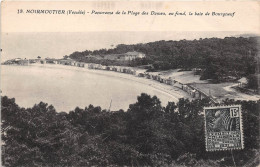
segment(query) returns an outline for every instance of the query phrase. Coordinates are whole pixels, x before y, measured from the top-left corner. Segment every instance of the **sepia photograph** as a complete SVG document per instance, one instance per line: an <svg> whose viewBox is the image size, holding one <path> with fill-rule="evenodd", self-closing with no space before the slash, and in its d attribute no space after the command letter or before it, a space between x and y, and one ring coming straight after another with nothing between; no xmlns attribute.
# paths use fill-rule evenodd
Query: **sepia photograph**
<svg viewBox="0 0 260 167"><path fill-rule="evenodd" d="M1 165L7 167L22 166L27 167L36 166L47 167L58 166L79 167L98 166L102 167L109 166L151 166L182 167L186 166L213 167L243 166L248 167L256 167L260 165L259 135L260 89L260 59L259 52L260 33L247 28L234 30L227 29L214 31L205 27L205 31L193 30L175 30L165 29L155 20L165 16L154 17L152 22L158 26L157 30L147 28L133 30L137 23L122 30L117 29L111 30L109 19L113 13L103 9L119 8L118 3L104 3L100 6L95 3L92 7L98 9L89 10L89 15L107 15L96 21L100 23L105 17L109 18L103 28L94 23L98 30L87 29L83 31L79 30L86 25L78 21L70 32L66 27L70 25L55 18L57 23L43 25L40 30L37 23L32 23L32 28L28 25L21 25L21 29L15 29L15 16L24 18L24 23L28 22L27 15L37 15L53 14L45 22L63 14L75 12L73 6L71 11L65 7L61 11L52 9L48 11L22 7L16 4L14 8L2 5L3 9L12 9L17 13L10 15L11 21L4 20L1 33L1 74L0 78L1 100ZM133 11L127 11L131 17L144 17ZM5 19L12 10L4 10L1 17ZM168 5L163 4L152 6L151 8L159 9ZM233 12L220 15L224 17L235 17ZM49 31L48 27L62 27L56 31ZM88 10L79 9L78 14L87 14ZM182 17L186 12L177 13ZM80 16L75 16L70 23ZM171 15L165 10L165 15ZM142 4L141 9L146 5Z"/></svg>

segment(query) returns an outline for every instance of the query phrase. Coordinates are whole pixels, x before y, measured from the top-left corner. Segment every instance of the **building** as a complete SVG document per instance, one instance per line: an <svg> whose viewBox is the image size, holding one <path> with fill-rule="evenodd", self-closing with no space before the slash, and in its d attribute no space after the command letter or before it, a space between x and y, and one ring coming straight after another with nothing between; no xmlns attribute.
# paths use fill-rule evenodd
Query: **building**
<svg viewBox="0 0 260 167"><path fill-rule="evenodd" d="M28 62L30 61L26 59L22 60L20 60L18 61L18 65L27 66L31 63Z"/></svg>
<svg viewBox="0 0 260 167"><path fill-rule="evenodd" d="M151 79L151 75L149 73L145 73L145 77L148 79Z"/></svg>
<svg viewBox="0 0 260 167"><path fill-rule="evenodd" d="M117 67L112 67L112 71L118 72L117 71Z"/></svg>
<svg viewBox="0 0 260 167"><path fill-rule="evenodd" d="M169 85L173 85L174 83L172 79L171 78L170 76L169 78L165 80L165 83Z"/></svg>
<svg viewBox="0 0 260 167"><path fill-rule="evenodd" d="M56 59L46 58L45 60L47 64L57 64L57 60Z"/></svg>
<svg viewBox="0 0 260 167"><path fill-rule="evenodd" d="M111 67L108 66L107 65L105 70L110 71Z"/></svg>
<svg viewBox="0 0 260 167"><path fill-rule="evenodd" d="M44 59L39 62L42 64L46 64L46 59L45 61Z"/></svg>
<svg viewBox="0 0 260 167"><path fill-rule="evenodd" d="M244 77L238 80L238 86L243 88L244 87L246 86L248 82L246 78Z"/></svg>
<svg viewBox="0 0 260 167"><path fill-rule="evenodd" d="M122 67L118 67L118 71L122 73L123 73L123 69L125 68Z"/></svg>
<svg viewBox="0 0 260 167"><path fill-rule="evenodd" d="M14 61L19 61L23 59L20 58L15 58Z"/></svg>
<svg viewBox="0 0 260 167"><path fill-rule="evenodd" d="M105 66L103 66L100 64L93 64L95 63L85 64L84 62L85 66L86 67L90 69L104 69Z"/></svg>
<svg viewBox="0 0 260 167"><path fill-rule="evenodd" d="M140 72L136 75L139 77L145 77L145 74Z"/></svg>
<svg viewBox="0 0 260 167"><path fill-rule="evenodd" d="M103 69L103 66L101 64L96 64L95 69L101 69L99 70Z"/></svg>
<svg viewBox="0 0 260 167"><path fill-rule="evenodd" d="M80 63L79 62L78 67L83 67L84 68L85 67L85 63Z"/></svg>
<svg viewBox="0 0 260 167"><path fill-rule="evenodd" d="M182 89L183 88L183 84L175 80L173 81L174 83L174 87L176 87Z"/></svg>
<svg viewBox="0 0 260 167"><path fill-rule="evenodd" d="M144 58L145 56L146 55L140 52L132 51L134 52L130 52L119 54L112 54L106 55L105 54L104 59L110 60L121 61L131 61L138 58Z"/></svg>
<svg viewBox="0 0 260 167"><path fill-rule="evenodd" d="M129 61L139 58L144 58L145 56L146 55L140 52L132 51L134 52L128 52L123 55L125 56L121 56L120 59L120 60L125 61Z"/></svg>
<svg viewBox="0 0 260 167"><path fill-rule="evenodd" d="M127 69L126 73L134 75L136 75L136 71L133 69Z"/></svg>
<svg viewBox="0 0 260 167"><path fill-rule="evenodd" d="M72 60L66 59L61 59L57 61L57 64L68 65L72 65L72 66L76 65L76 62Z"/></svg>
<svg viewBox="0 0 260 167"><path fill-rule="evenodd" d="M88 68L90 69L94 69L94 64L90 63L92 64L88 64Z"/></svg>
<svg viewBox="0 0 260 167"><path fill-rule="evenodd" d="M157 75L152 75L152 79L155 80L157 80L158 75L157 77Z"/></svg>
<svg viewBox="0 0 260 167"><path fill-rule="evenodd" d="M201 74L203 70L200 68L193 68L192 70L195 76L196 75L200 75Z"/></svg>

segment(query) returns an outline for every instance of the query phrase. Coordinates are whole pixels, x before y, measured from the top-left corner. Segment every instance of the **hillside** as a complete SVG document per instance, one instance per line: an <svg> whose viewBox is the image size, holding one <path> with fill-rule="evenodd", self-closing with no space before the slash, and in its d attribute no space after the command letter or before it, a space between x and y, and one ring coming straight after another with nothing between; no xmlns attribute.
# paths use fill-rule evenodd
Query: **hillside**
<svg viewBox="0 0 260 167"><path fill-rule="evenodd" d="M184 70L190 70L193 68L201 68L200 78L201 80L210 79L216 82L222 82L230 80L234 80L256 73L256 71L257 37L251 37L247 38L239 37L227 37L223 39L217 38L210 38L195 40L167 41L159 41L142 44L125 45L121 44L112 49L103 49L91 51L87 50L83 52L75 52L69 55L70 58L79 61L91 63L99 63L107 65L120 65L137 66L141 65L152 64L154 68L153 70L156 71L174 69L180 68ZM95 56L105 56L108 54L118 54L134 50L146 54L145 59L139 59L129 62L120 62L96 59ZM87 55L93 55L94 59L86 59Z"/></svg>

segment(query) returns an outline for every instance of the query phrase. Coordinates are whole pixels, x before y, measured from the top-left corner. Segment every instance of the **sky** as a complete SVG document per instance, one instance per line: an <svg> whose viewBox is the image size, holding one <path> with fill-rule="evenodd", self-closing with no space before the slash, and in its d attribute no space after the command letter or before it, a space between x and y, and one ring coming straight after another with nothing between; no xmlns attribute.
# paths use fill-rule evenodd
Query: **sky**
<svg viewBox="0 0 260 167"><path fill-rule="evenodd" d="M24 32L20 33L5 33L1 34L1 45L2 51L1 58L1 62L5 61L9 59L20 58L34 59L39 56L43 58L61 58L66 55L70 55L72 53L76 51L80 51L100 49L104 48L108 49L114 47L119 44L132 44L152 42L162 40L183 40L181 39L192 40L202 38L207 38L216 37L221 38L233 36L239 36L242 34L250 34L247 32L81 32L71 32L67 33L61 32L41 33L43 32L37 33L33 32L31 33Z"/></svg>

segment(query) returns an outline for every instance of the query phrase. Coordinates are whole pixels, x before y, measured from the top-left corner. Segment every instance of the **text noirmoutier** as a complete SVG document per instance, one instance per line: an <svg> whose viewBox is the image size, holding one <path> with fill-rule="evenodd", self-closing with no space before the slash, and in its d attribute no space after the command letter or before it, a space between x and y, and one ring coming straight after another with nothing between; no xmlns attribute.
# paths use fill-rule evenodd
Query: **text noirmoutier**
<svg viewBox="0 0 260 167"><path fill-rule="evenodd" d="M28 14L46 14L61 15L77 14L85 15L86 14L85 10L48 10L32 9L27 9L25 13ZM24 12L22 11L24 10L20 9L18 10L18 14L20 14Z"/></svg>

